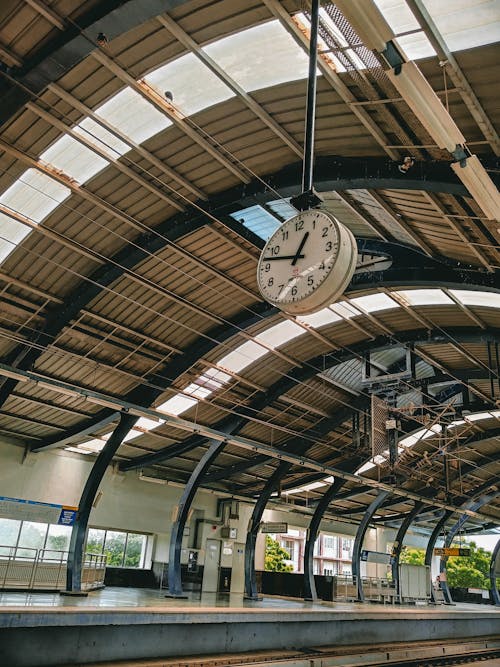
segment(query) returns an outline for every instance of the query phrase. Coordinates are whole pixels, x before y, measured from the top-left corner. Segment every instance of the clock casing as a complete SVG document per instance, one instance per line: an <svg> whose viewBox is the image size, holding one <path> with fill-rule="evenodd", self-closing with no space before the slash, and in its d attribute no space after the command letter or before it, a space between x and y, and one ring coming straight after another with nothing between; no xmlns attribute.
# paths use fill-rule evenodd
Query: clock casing
<svg viewBox="0 0 500 667"><path fill-rule="evenodd" d="M331 214L317 209L311 209L300 213L286 221L278 228L267 242L260 256L257 271L257 282L262 296L270 303L292 315L314 313L336 301L344 291L351 279L356 266L357 256L357 246L353 234Z"/></svg>

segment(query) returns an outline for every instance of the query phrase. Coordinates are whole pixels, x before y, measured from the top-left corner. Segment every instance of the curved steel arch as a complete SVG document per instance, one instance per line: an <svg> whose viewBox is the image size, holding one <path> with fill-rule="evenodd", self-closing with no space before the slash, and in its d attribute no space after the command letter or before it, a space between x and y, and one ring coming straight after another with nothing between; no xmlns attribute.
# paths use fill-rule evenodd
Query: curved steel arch
<svg viewBox="0 0 500 667"><path fill-rule="evenodd" d="M400 599L401 590L399 572L399 563L405 536L414 520L422 510L424 506L423 502L415 501L414 507L406 516L403 520L399 528L395 538L391 564L392 578L395 583L397 595Z"/></svg>
<svg viewBox="0 0 500 667"><path fill-rule="evenodd" d="M491 594L493 601L496 606L500 606L500 597L497 580L499 577L497 573L500 571L500 538L497 542L492 554L489 571L489 577L491 585Z"/></svg>

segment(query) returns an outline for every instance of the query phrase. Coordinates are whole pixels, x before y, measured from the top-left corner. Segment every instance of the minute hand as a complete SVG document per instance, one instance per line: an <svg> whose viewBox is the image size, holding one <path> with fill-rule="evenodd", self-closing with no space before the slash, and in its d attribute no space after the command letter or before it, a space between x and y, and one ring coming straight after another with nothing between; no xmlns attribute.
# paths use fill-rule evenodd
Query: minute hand
<svg viewBox="0 0 500 667"><path fill-rule="evenodd" d="M309 231L307 231L304 235L295 255L292 259L291 265L293 266L296 264L297 260L304 257L301 253L302 250L304 246L309 235Z"/></svg>
<svg viewBox="0 0 500 667"><path fill-rule="evenodd" d="M290 255L286 256L280 256L266 257L261 261L268 262L266 261L286 260L301 259L305 257L304 255Z"/></svg>

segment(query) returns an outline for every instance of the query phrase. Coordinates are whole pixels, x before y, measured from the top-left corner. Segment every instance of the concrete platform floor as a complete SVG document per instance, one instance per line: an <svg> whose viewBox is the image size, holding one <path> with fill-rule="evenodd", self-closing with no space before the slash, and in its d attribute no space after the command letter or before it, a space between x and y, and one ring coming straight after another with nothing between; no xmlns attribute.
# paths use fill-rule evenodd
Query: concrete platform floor
<svg viewBox="0 0 500 667"><path fill-rule="evenodd" d="M165 591L110 587L90 594L85 598L71 598L52 593L0 593L0 664L12 667L46 666L191 655L218 655L265 650L303 650L311 647L373 645L388 642L413 642L500 637L500 609L489 605L415 606L322 602L315 603L267 596L262 601L247 601L241 596L204 595L200 598L177 600L165 597Z"/></svg>
<svg viewBox="0 0 500 667"><path fill-rule="evenodd" d="M218 611L219 613L225 610L229 612L257 610L263 612L267 610L274 612L281 611L287 612L340 611L357 615L361 613L386 614L414 613L419 614L450 614L462 612L491 613L498 613L500 618L500 608L489 605L458 603L454 605L395 605L376 603L355 603L322 601L314 602L306 602L300 599L274 596L265 596L259 601L247 600L241 595L206 593L202 595L187 593L189 599L177 599L167 598L165 590L118 587L108 587L103 589L89 592L88 597L66 597L54 592L0 592L0 612L19 611L18 607L35 608L40 612L44 609L63 608L68 611L83 608L87 611L111 608L134 608L138 611L177 612L181 613Z"/></svg>

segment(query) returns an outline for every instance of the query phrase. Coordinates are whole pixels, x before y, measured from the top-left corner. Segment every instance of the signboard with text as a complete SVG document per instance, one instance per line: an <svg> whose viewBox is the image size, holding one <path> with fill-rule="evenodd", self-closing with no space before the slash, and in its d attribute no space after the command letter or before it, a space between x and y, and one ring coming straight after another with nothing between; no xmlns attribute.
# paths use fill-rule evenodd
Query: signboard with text
<svg viewBox="0 0 500 667"><path fill-rule="evenodd" d="M262 523L260 528L262 533L285 534L288 532L288 523L267 522L269 523Z"/></svg>
<svg viewBox="0 0 500 667"><path fill-rule="evenodd" d="M433 552L435 556L443 556L447 557L452 556L458 556L465 557L470 556L471 550L470 548L452 547L448 547L446 548L434 548Z"/></svg>
<svg viewBox="0 0 500 667"><path fill-rule="evenodd" d="M0 517L10 519L71 526L74 524L78 507L68 506L0 496Z"/></svg>

